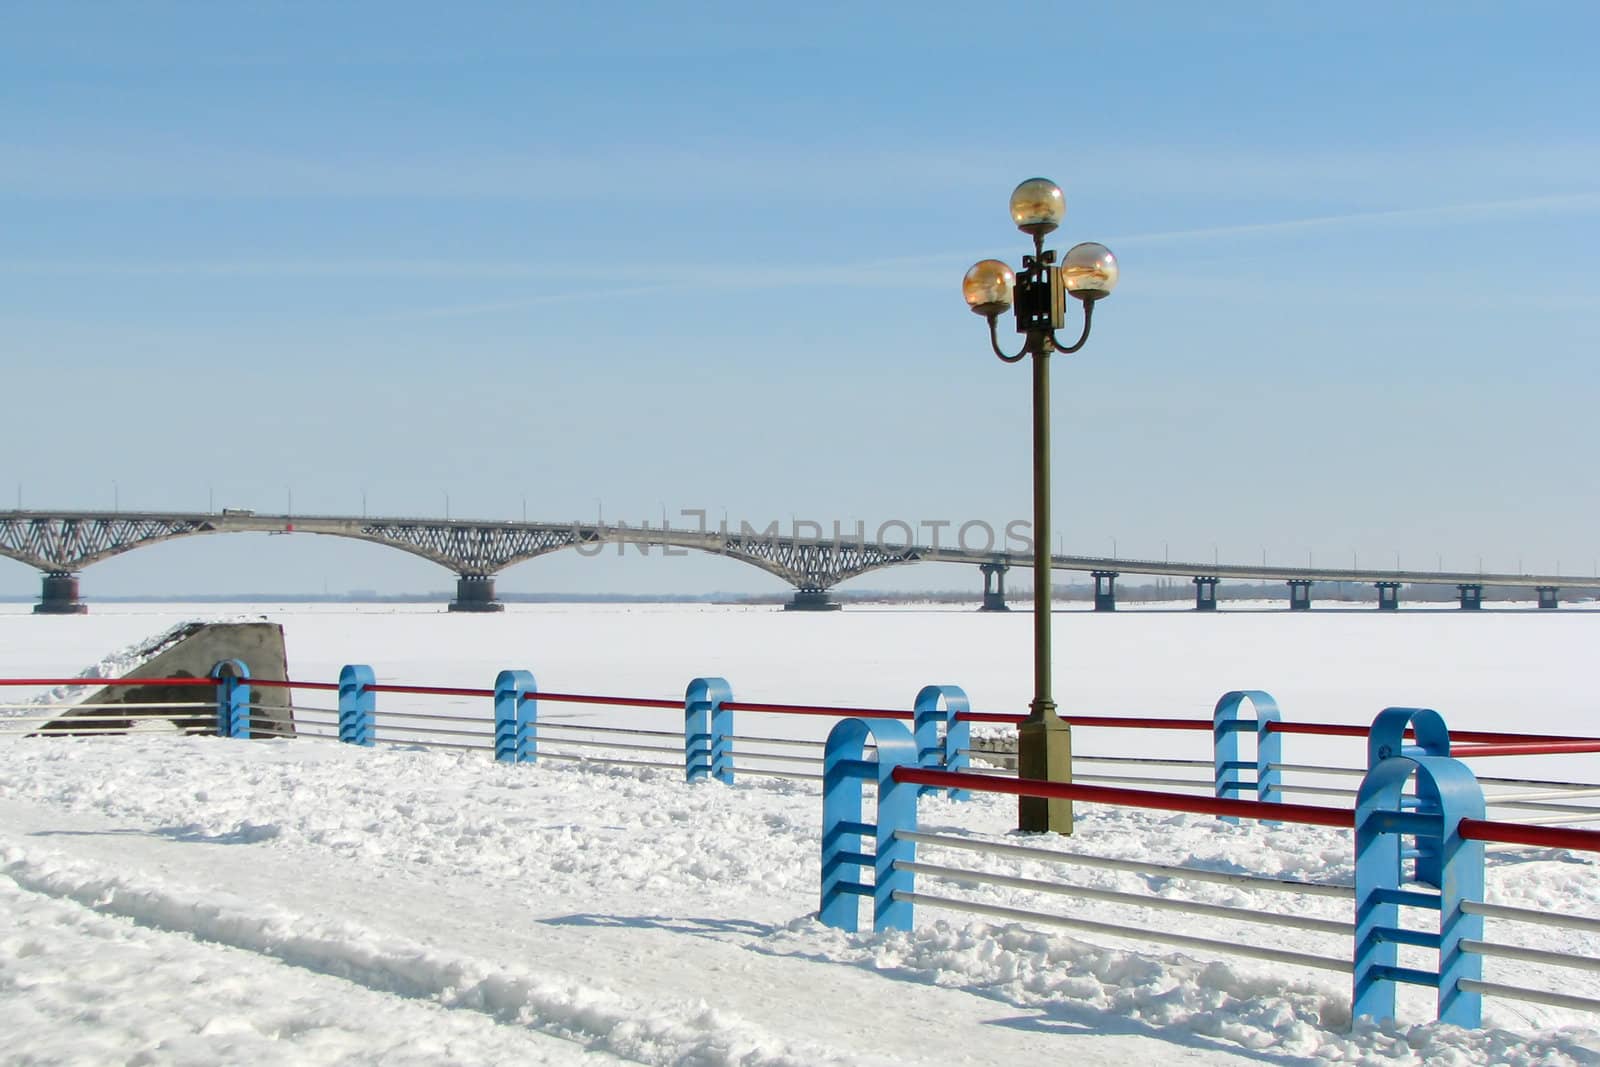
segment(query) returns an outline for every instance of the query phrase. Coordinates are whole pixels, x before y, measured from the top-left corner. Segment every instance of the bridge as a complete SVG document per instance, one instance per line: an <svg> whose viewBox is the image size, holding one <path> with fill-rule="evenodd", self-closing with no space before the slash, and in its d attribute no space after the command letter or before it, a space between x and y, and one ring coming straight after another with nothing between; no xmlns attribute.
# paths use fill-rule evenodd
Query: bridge
<svg viewBox="0 0 1600 1067"><path fill-rule="evenodd" d="M883 568L928 562L976 565L984 578L983 610L1006 610L1004 577L1011 566L1032 567L1033 555L934 545L893 545L866 540L863 528L858 539L782 536L776 524L763 528L676 529L645 524L283 515L265 515L239 509L201 513L61 511L0 511L0 554L42 571L42 595L35 612L49 614L83 613L78 574L91 564L146 546L185 537L231 533L306 533L357 539L408 552L453 571L458 580L450 611L494 611L503 609L495 594L495 575L512 565L566 549L593 556L609 545L689 550L726 556L767 571L796 588L789 610L827 610L839 607L829 591L842 581ZM1295 567L1162 561L1060 554L1051 556L1052 568L1093 576L1095 610L1115 610L1115 581L1124 574L1189 578L1195 586L1195 610L1216 610L1216 586L1221 579L1287 583L1291 610L1310 610L1314 582L1371 584L1377 588L1379 610L1398 609L1400 587L1411 584L1456 586L1461 609L1478 609L1485 586L1525 589L1536 594L1540 608L1557 608L1559 590L1600 587L1600 579L1569 575Z"/></svg>

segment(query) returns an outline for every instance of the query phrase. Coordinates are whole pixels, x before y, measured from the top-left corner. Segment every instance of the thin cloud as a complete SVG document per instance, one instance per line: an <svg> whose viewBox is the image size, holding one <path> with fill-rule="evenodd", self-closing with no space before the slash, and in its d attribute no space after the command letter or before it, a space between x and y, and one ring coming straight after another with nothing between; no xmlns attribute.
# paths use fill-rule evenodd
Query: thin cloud
<svg viewBox="0 0 1600 1067"><path fill-rule="evenodd" d="M1245 236L1386 223L1442 223L1486 220L1536 214L1585 214L1600 208L1600 194L1591 192L1444 205L1346 213L1253 223L1118 236L1107 242L1122 245L1167 243L1224 236Z"/></svg>

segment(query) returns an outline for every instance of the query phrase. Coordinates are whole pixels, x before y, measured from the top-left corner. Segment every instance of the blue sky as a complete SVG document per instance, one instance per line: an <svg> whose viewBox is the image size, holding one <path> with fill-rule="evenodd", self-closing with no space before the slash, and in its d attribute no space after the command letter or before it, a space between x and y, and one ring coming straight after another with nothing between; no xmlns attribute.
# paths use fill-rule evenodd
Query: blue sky
<svg viewBox="0 0 1600 1067"><path fill-rule="evenodd" d="M1590 4L1399 4L1369 11L1309 4L1163 5L1006 9L967 4L253 5L131 3L0 7L0 335L9 428L0 500L49 507L283 510L415 514L484 517L651 519L689 507L764 522L1023 518L1030 496L1027 370L998 363L958 290L971 261L1025 250L1004 209L1015 182L1042 173L1065 187L1069 214L1055 245L1100 239L1118 252L1124 275L1083 354L1055 364L1055 522L1068 550L1133 556L1384 563L1591 572L1600 553L1593 419L1600 347L1600 78L1591 52L1600 21ZM193 540L134 553L85 571L85 592L445 588L450 575L396 552L308 537ZM587 560L565 554L507 571L502 589L774 589L769 576L723 559ZM977 575L927 565L858 585L976 589ZM0 593L36 593L32 570L0 560Z"/></svg>

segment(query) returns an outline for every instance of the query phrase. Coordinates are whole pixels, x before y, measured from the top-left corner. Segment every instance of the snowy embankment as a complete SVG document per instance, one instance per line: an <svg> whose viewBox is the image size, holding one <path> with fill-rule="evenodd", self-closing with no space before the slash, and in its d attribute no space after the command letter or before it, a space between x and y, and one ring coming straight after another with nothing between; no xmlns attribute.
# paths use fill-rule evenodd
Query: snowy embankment
<svg viewBox="0 0 1600 1067"><path fill-rule="evenodd" d="M1588 1063L1600 1058L1600 1031L1584 1026L1538 1030L1560 1016L1491 1002L1485 1032L1426 1025L1348 1030L1348 979L1247 962L1197 958L1132 941L1115 945L924 909L913 933L848 936L814 922L821 798L807 785L687 785L670 773L559 765L503 767L477 755L388 747L366 751L326 742L242 742L169 736L5 742L0 790L0 1017L9 1033L28 1033L24 1062L88 1062L147 1053L160 1062L571 1062L585 1049L652 1064L991 1063L1189 1059L1193 1061ZM1348 835L1304 828L1219 825L1208 819L1086 808L1073 850L1333 882L1350 878ZM1600 866L1529 854L1494 869L1493 898L1595 913ZM1242 890L1100 872L1079 877L1086 884L1270 909L1285 905ZM967 804L925 801L925 825L1002 834L1014 814L1009 802L985 796ZM991 888L974 898L1173 929L1173 917ZM1341 939L1179 918L1179 929L1337 954ZM1029 877L1061 877L1036 863L990 858L984 866ZM1341 901L1307 903L1336 917ZM1600 942L1566 947L1596 955Z"/></svg>
<svg viewBox="0 0 1600 1067"><path fill-rule="evenodd" d="M846 935L815 923L821 802L815 786L756 780L688 787L675 773L564 763L500 767L482 755L384 745L367 751L321 741L238 741L163 736L0 741L0 1011L10 1063L559 1063L626 1061L656 1064L1381 1063L1600 1064L1600 1033L1591 1017L1491 998L1483 1032L1430 1025L1350 1026L1348 977L920 908L913 933ZM671 697L695 674L726 674L741 698L903 707L926 681L962 683L982 709L1014 710L1026 702L1027 619L944 612L850 612L813 619L733 609L553 606L473 619L420 611L281 608L294 677L330 681L343 662L372 662L381 680L484 686L501 667L532 667L547 689ZM1366 722L1384 704L1432 704L1457 727L1595 733L1585 668L1591 613L1224 613L1207 617L1168 612L1060 615L1058 695L1074 710L1204 715L1225 688L1267 687L1292 719ZM1338 832L1081 806L1078 834L1047 847L1323 882L1350 881L1350 838ZM113 606L85 618L0 617L0 669L10 676L72 675L86 662L200 611ZM1348 903L928 849L921 858L1032 878L1348 921ZM987 902L1347 958L1348 939L995 888L971 890L927 887ZM1600 915L1600 866L1591 858L1515 849L1492 856L1489 899L1582 915ZM980 796L968 804L925 800L923 826L936 832L1003 836L1014 823L1014 801ZM1600 976L1488 960L1487 978L1600 997ZM1197 755L1194 738L1080 730L1079 751ZM1600 938L1490 924L1488 937L1600 957ZM1600 780L1591 758L1539 772ZM1406 990L1401 1015L1430 1018L1425 996ZM1287 758L1349 759L1315 742ZM485 718L485 701L444 702Z"/></svg>

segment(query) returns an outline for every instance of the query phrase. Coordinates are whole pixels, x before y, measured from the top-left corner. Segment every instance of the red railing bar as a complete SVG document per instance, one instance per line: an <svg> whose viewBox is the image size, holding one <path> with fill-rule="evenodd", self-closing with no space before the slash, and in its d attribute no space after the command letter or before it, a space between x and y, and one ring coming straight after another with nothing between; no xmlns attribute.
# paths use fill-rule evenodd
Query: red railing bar
<svg viewBox="0 0 1600 1067"><path fill-rule="evenodd" d="M218 684L216 680L208 677L156 678L81 678L66 679L0 679L0 685L13 686L69 686L76 687L96 685L113 686L135 686L158 685L181 686L204 686L213 687Z"/></svg>
<svg viewBox="0 0 1600 1067"><path fill-rule="evenodd" d="M1139 729L1164 729L1211 732L1214 727L1211 719L1169 719L1134 717L1104 716L1084 716L1062 715L1062 719L1074 726L1096 726Z"/></svg>
<svg viewBox="0 0 1600 1067"><path fill-rule="evenodd" d="M1600 831L1547 826L1536 826L1475 819L1462 819L1458 825L1460 835L1463 839L1500 843L1600 852Z"/></svg>
<svg viewBox="0 0 1600 1067"><path fill-rule="evenodd" d="M1350 829L1354 827L1353 811L1315 806L1200 797L1121 788L1004 778L902 766L895 769L892 776L898 782L1027 796L1050 797L1190 813L1222 815ZM1600 852L1600 831L1544 826L1535 826L1476 819L1461 819L1458 825L1462 839Z"/></svg>
<svg viewBox="0 0 1600 1067"><path fill-rule="evenodd" d="M1450 735L1452 742L1493 744L1580 743L1586 742L1600 744L1600 738L1566 735L1548 735L1475 731L1461 731L1451 730Z"/></svg>
<svg viewBox="0 0 1600 1067"><path fill-rule="evenodd" d="M1460 758L1497 756L1600 752L1600 741L1557 741L1539 743L1535 742L1469 745L1460 747L1452 747L1451 755Z"/></svg>
<svg viewBox="0 0 1600 1067"><path fill-rule="evenodd" d="M1270 803L1157 792L1114 787L1082 785L1027 779L1014 779L901 766L894 769L893 778L900 782L1026 796L1056 798L1202 814L1221 815L1349 829L1354 827L1353 811L1311 805Z"/></svg>
<svg viewBox="0 0 1600 1067"><path fill-rule="evenodd" d="M495 691L490 689L386 684L372 684L364 687L365 691L377 693L396 693L477 697L492 697Z"/></svg>
<svg viewBox="0 0 1600 1067"><path fill-rule="evenodd" d="M1214 727L1210 719L1180 719L1149 717L1113 716L1061 715L1061 719L1071 725L1140 729L1167 729L1197 731L1209 731ZM989 723L1020 724L1028 719L1026 715L1007 713L973 712L958 712L955 717L957 721Z"/></svg>
<svg viewBox="0 0 1600 1067"><path fill-rule="evenodd" d="M1588 738L1570 735L1552 735L1460 730L1450 730L1451 742L1498 744L1567 742L1600 742L1598 738ZM1370 727L1358 725L1275 721L1267 724L1267 731L1275 733L1330 736L1367 737ZM1414 732L1407 729L1406 737L1414 737Z"/></svg>
<svg viewBox="0 0 1600 1067"><path fill-rule="evenodd" d="M739 701L722 703L723 708L734 711L761 712L818 715L834 715L843 717L878 718L909 720L914 718L913 713L909 711L786 704L765 703Z"/></svg>
<svg viewBox="0 0 1600 1067"><path fill-rule="evenodd" d="M1329 736L1366 737L1370 727L1354 725L1318 723L1295 723L1279 721L1274 721L1267 724L1266 729L1268 733L1279 733Z"/></svg>
<svg viewBox="0 0 1600 1067"><path fill-rule="evenodd" d="M656 698L644 698L582 694L554 693L541 691L525 693L522 698L557 702L580 703L613 706L624 706L680 710L684 710L684 701Z"/></svg>

